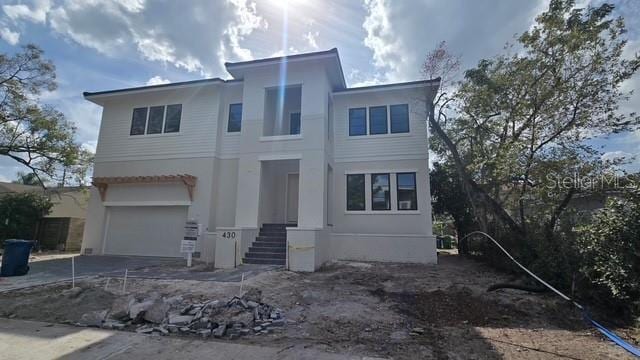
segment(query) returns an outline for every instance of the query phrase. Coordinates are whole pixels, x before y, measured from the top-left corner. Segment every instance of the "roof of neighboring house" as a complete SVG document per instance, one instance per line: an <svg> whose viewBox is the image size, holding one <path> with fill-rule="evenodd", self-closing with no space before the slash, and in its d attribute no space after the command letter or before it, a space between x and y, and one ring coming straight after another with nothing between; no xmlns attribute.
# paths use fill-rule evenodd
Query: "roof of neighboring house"
<svg viewBox="0 0 640 360"><path fill-rule="evenodd" d="M65 187L52 187L46 189L40 186L19 184L8 182L0 182L0 194L36 192L47 194L54 205L47 217L67 217L84 218L89 197L89 191L84 191L87 187L79 187L75 186Z"/></svg>
<svg viewBox="0 0 640 360"><path fill-rule="evenodd" d="M5 182L0 182L0 193L19 193L33 191L41 191L44 189L40 186L32 185L26 185L17 183Z"/></svg>

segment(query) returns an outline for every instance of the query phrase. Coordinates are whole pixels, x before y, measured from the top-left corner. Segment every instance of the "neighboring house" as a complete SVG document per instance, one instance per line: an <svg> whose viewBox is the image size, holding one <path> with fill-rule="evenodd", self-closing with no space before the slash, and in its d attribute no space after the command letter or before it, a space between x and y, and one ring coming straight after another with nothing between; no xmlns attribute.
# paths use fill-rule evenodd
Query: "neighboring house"
<svg viewBox="0 0 640 360"><path fill-rule="evenodd" d="M39 221L34 232L34 239L38 240L40 249L72 251L79 251L81 248L86 214L89 198L89 192L87 188L83 187L55 187L44 189L40 186L18 184L14 183L0 182L0 195L8 193L38 192L48 196L53 204L53 206L49 214Z"/></svg>
<svg viewBox="0 0 640 360"><path fill-rule="evenodd" d="M343 259L429 263L436 263L435 239L432 231L428 168L428 147L425 104L432 99L439 85L439 80L350 88L346 86L337 50L225 64L233 80L210 79L83 94L86 99L104 107L95 159L94 181L83 245L84 254L112 254L181 257L180 246L186 220L192 219L202 224L203 230L196 246L196 255L218 267L231 267L243 262L286 264L291 270L312 271L328 260Z"/></svg>

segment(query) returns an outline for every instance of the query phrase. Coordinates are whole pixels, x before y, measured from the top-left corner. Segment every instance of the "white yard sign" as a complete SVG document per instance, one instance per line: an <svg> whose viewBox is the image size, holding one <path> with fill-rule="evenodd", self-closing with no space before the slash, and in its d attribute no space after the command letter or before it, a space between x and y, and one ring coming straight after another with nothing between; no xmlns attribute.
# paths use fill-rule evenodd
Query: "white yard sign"
<svg viewBox="0 0 640 360"><path fill-rule="evenodd" d="M183 240L181 242L181 252L187 253L187 267L191 267L192 253L195 252L196 244L198 237L200 233L200 226L195 220L190 220L185 223L185 231Z"/></svg>

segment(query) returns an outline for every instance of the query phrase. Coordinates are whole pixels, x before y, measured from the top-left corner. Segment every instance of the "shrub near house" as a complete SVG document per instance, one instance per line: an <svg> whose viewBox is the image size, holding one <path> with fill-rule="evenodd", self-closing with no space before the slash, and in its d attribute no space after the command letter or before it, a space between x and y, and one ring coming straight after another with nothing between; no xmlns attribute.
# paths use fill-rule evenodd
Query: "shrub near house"
<svg viewBox="0 0 640 360"><path fill-rule="evenodd" d="M53 205L51 201L46 197L40 194L29 192L24 193L11 193L3 195L0 199L0 241L11 238L24 239L33 239L35 235L36 225L40 219L49 213Z"/></svg>

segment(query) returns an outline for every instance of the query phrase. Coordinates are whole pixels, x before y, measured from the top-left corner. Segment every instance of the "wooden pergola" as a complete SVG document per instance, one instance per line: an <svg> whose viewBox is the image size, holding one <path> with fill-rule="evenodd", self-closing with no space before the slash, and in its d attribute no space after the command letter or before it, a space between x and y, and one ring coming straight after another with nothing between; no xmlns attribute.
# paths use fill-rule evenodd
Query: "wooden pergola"
<svg viewBox="0 0 640 360"><path fill-rule="evenodd" d="M151 184L174 183L183 183L187 188L190 200L193 201L193 191L198 177L187 174L178 174L176 175L164 175L142 176L105 177L94 177L92 183L99 191L102 201L105 201L107 190L109 185L120 184Z"/></svg>

